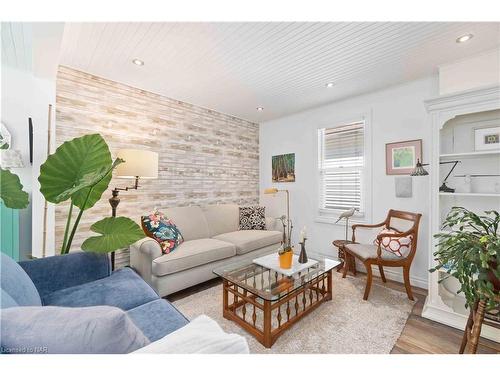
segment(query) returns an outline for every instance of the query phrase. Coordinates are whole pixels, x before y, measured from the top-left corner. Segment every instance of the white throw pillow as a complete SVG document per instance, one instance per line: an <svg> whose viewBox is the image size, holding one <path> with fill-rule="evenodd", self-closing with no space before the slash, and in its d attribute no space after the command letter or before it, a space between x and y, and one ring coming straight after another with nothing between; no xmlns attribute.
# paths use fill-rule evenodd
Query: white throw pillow
<svg viewBox="0 0 500 375"><path fill-rule="evenodd" d="M403 237L383 237L380 246L382 249L387 251L397 256L402 258L406 257L409 253L411 248L412 236L410 235ZM395 234L401 232L384 227L379 234ZM373 243L378 246L380 241L376 238Z"/></svg>
<svg viewBox="0 0 500 375"><path fill-rule="evenodd" d="M207 316L201 315L186 325L158 340L148 345L133 352L133 354L153 353L166 354L249 354L249 349L245 338L236 334L228 334L224 332L216 322Z"/></svg>

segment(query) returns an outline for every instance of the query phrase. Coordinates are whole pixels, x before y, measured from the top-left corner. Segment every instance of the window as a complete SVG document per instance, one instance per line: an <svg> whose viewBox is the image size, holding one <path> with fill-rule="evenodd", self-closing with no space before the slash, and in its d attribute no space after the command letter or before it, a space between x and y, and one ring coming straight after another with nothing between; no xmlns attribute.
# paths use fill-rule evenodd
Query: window
<svg viewBox="0 0 500 375"><path fill-rule="evenodd" d="M366 211L364 187L366 178L365 167L365 122L361 121L338 127L319 129L319 137L319 184L320 190L319 207L322 212L335 213L358 207L360 215L364 215Z"/></svg>

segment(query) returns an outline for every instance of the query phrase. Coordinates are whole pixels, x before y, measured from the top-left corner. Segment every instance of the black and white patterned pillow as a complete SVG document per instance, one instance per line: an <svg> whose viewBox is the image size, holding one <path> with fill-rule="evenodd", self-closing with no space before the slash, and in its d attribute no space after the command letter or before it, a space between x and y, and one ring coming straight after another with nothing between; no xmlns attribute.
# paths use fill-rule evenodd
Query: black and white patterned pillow
<svg viewBox="0 0 500 375"><path fill-rule="evenodd" d="M259 206L250 206L246 207L239 207L239 230L266 230L265 212L265 207Z"/></svg>

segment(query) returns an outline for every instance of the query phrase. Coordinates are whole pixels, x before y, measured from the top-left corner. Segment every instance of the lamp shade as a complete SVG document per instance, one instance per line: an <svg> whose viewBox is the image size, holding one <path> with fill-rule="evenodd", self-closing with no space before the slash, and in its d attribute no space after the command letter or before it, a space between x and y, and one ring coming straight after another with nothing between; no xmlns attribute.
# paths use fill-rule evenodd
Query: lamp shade
<svg viewBox="0 0 500 375"><path fill-rule="evenodd" d="M413 176L425 176L429 174L425 169L423 165L420 161L421 160L417 160L416 166L414 170L410 175Z"/></svg>
<svg viewBox="0 0 500 375"><path fill-rule="evenodd" d="M264 190L264 194L274 194L278 192L278 189L276 188L268 188Z"/></svg>
<svg viewBox="0 0 500 375"><path fill-rule="evenodd" d="M150 151L134 149L120 149L117 153L116 157L125 160L125 163L120 164L116 169L115 176L121 178L133 178L137 177L142 178L158 178L158 153Z"/></svg>

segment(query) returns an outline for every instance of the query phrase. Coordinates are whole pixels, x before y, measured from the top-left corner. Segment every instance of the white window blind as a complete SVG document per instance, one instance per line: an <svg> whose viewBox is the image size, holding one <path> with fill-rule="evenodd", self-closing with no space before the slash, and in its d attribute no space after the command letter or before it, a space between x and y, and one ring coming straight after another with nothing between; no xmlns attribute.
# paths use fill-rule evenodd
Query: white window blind
<svg viewBox="0 0 500 375"><path fill-rule="evenodd" d="M343 211L354 207L359 209L360 213L364 213L363 185L365 161L364 144L364 122L358 122L339 127L320 129L319 134L319 162L320 184L320 210L334 210Z"/></svg>

